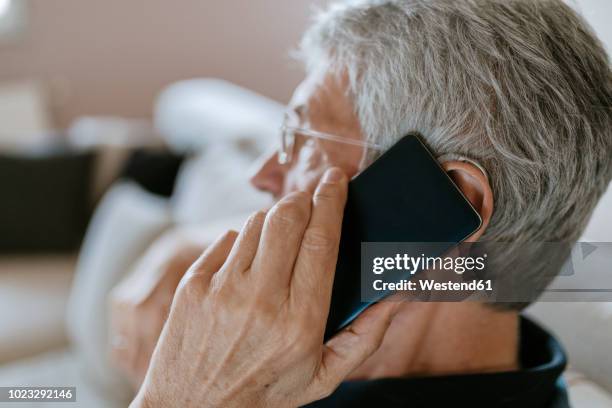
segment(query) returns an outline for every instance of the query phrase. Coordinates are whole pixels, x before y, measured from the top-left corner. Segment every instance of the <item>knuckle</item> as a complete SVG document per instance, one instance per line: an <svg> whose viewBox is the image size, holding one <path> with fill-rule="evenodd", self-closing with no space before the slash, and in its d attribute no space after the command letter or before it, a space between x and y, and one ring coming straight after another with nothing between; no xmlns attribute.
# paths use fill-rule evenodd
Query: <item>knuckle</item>
<svg viewBox="0 0 612 408"><path fill-rule="evenodd" d="M228 285L226 285L227 281L227 277L225 272L223 268L212 276L210 281L208 290L212 295L217 296L221 296L224 292L228 290Z"/></svg>
<svg viewBox="0 0 612 408"><path fill-rule="evenodd" d="M278 203L271 211L269 215L269 222L275 225L284 227L291 226L302 223L309 218L309 209L304 201L301 199L294 199L284 200Z"/></svg>
<svg viewBox="0 0 612 408"><path fill-rule="evenodd" d="M250 215L245 224L244 229L259 229L262 227L265 220L266 215L266 211L261 210L261 211L254 212L254 213Z"/></svg>
<svg viewBox="0 0 612 408"><path fill-rule="evenodd" d="M295 191L290 193L283 199L286 201L293 201L305 204L309 203L311 199L311 195L308 193L304 191Z"/></svg>
<svg viewBox="0 0 612 408"><path fill-rule="evenodd" d="M189 271L181 280L177 289L177 298L181 300L190 299L201 296L203 292L204 287L199 276L197 272Z"/></svg>
<svg viewBox="0 0 612 408"><path fill-rule="evenodd" d="M302 247L308 250L319 251L332 251L336 246L339 241L339 235L328 228L324 226L310 226L305 233L302 242Z"/></svg>
<svg viewBox="0 0 612 408"><path fill-rule="evenodd" d="M336 183L322 182L319 186L315 193L314 198L315 202L322 201L331 201L338 200L341 195L341 190L342 186L340 184Z"/></svg>
<svg viewBox="0 0 612 408"><path fill-rule="evenodd" d="M200 273L204 270L205 265L204 260L204 254L200 254L200 255L186 270L183 276L186 278L190 276L199 274Z"/></svg>

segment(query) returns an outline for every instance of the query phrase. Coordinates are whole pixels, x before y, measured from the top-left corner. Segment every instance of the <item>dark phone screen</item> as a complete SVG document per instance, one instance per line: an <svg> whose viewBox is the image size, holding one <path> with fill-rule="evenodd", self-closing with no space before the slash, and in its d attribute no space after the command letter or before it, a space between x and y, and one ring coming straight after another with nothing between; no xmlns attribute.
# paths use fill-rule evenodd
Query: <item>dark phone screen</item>
<svg viewBox="0 0 612 408"><path fill-rule="evenodd" d="M481 218L416 135L407 135L400 140L371 165L349 183L347 203L345 209L330 309L325 336L326 340L349 323L372 303L361 301L360 256L362 242L420 242L459 243L478 229L481 223Z"/></svg>

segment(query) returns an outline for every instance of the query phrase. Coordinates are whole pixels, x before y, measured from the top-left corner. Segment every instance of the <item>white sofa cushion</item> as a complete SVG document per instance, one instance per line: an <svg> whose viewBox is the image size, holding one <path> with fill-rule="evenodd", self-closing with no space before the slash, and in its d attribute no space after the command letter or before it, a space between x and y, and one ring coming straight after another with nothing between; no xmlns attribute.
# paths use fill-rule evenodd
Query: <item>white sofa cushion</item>
<svg viewBox="0 0 612 408"><path fill-rule="evenodd" d="M19 408L46 408L50 407L59 408L113 408L126 407L129 403L129 399L117 399L109 393L103 393L92 383L87 375L83 375L83 368L73 350L61 349L55 351L42 354L5 365L0 368L0 386L49 386L76 387L76 402L54 402L50 404L46 402L30 402L26 404L21 402L13 403L1 403L2 408L14 407Z"/></svg>
<svg viewBox="0 0 612 408"><path fill-rule="evenodd" d="M72 255L6 256L0 259L0 363L24 357L64 345L67 341L65 327L65 310L75 266L76 256Z"/></svg>
<svg viewBox="0 0 612 408"><path fill-rule="evenodd" d="M87 232L78 262L74 285L71 293L68 310L68 327L73 346L87 372L104 391L120 396L132 394L127 383L110 364L108 347L107 296L110 291L129 271L132 265L158 236L171 225L170 211L166 200L148 193L136 185L129 183L121 183L115 185L105 196L97 208Z"/></svg>

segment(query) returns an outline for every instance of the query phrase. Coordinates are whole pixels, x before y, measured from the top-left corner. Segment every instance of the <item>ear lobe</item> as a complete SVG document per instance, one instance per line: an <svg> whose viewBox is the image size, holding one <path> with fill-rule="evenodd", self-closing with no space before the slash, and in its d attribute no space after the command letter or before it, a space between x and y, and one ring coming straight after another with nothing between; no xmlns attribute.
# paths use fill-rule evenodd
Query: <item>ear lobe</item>
<svg viewBox="0 0 612 408"><path fill-rule="evenodd" d="M441 163L441 165L479 214L482 220L482 226L466 241L475 241L480 238L486 229L490 221L493 211L493 194L488 179L478 167L468 162L458 161L454 160Z"/></svg>

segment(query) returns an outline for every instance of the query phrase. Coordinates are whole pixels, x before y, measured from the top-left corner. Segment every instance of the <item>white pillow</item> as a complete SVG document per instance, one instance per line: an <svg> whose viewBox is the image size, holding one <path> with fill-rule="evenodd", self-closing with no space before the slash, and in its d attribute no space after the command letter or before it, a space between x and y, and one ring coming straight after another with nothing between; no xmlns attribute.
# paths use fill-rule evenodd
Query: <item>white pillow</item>
<svg viewBox="0 0 612 408"><path fill-rule="evenodd" d="M278 129L281 124L285 107L280 103L247 89L223 80L211 78L200 78L181 81L171 84L161 92L156 101L154 119L156 128L173 150L184 151L200 150L214 144L230 141L248 139L262 147L267 146L271 136L277 135Z"/></svg>
<svg viewBox="0 0 612 408"><path fill-rule="evenodd" d="M131 393L127 383L109 363L107 333L107 294L129 270L131 266L158 236L171 225L170 211L166 200L150 194L133 183L118 183L108 191L96 210L87 232L77 265L76 274L68 305L68 332L82 366L97 385L106 393L113 394L120 398L124 398Z"/></svg>

